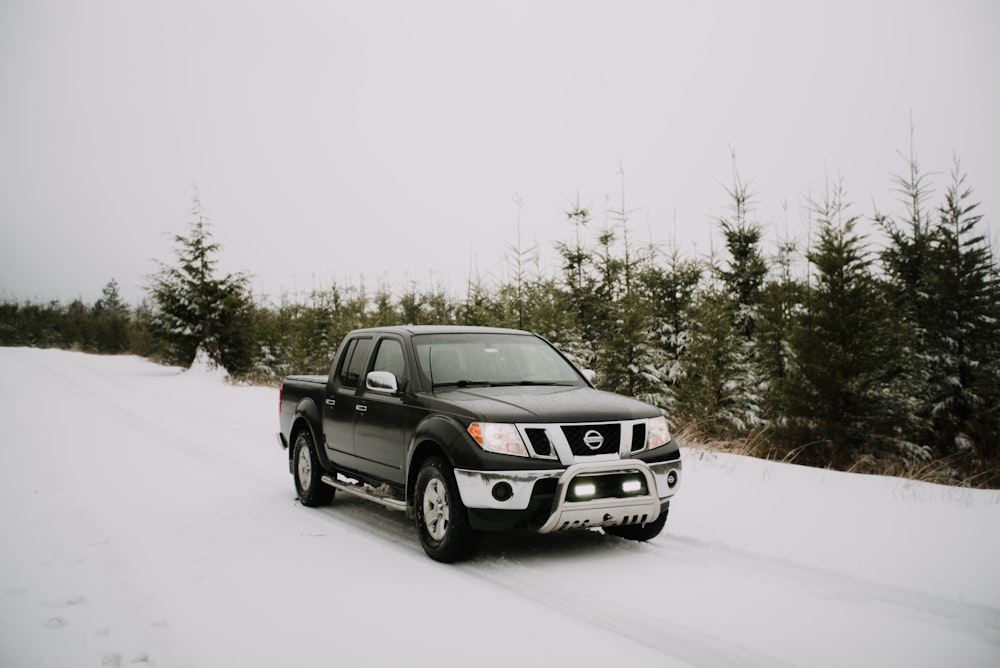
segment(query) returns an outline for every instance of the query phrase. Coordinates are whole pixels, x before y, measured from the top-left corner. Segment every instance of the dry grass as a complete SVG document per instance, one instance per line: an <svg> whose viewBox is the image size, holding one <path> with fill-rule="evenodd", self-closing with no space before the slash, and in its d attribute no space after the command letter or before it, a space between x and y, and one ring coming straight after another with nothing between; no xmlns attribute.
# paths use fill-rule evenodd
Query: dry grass
<svg viewBox="0 0 1000 668"><path fill-rule="evenodd" d="M812 442L790 447L777 442L766 429L755 430L746 435L709 433L700 429L695 425L687 424L673 434L682 446L717 452L723 452L785 463L799 464L863 474L887 476L958 487L990 489L1000 489L1000 466L973 469L966 453L923 461L909 459L890 449L877 454L859 453L846 466L836 467L829 463L817 463L811 453L821 450L822 442Z"/></svg>

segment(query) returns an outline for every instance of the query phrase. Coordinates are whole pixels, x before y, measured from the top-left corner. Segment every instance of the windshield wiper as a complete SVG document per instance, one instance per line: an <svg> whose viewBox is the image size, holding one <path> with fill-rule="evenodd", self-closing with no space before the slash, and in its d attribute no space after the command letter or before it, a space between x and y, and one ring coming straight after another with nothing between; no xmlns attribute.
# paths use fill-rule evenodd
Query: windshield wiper
<svg viewBox="0 0 1000 668"><path fill-rule="evenodd" d="M524 386L572 386L576 384L571 381L541 381L527 380L505 381L469 380L464 379L455 381L434 383L433 388L451 386L455 386L459 388L476 387L501 387Z"/></svg>
<svg viewBox="0 0 1000 668"><path fill-rule="evenodd" d="M567 386L575 384L570 381L545 381L521 380L519 381L510 381L494 382L489 384L495 386Z"/></svg>
<svg viewBox="0 0 1000 668"><path fill-rule="evenodd" d="M488 387L495 384L488 381L482 381L462 379L463 380L433 383L434 388L449 386L455 386L460 388L473 387Z"/></svg>

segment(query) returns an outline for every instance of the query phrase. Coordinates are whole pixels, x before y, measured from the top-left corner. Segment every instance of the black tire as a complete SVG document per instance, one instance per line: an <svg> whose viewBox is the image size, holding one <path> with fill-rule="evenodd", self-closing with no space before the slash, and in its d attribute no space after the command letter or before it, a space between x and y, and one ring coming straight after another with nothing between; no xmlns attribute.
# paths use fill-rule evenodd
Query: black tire
<svg viewBox="0 0 1000 668"><path fill-rule="evenodd" d="M629 540L643 542L648 541L659 535L664 528L668 513L668 506L662 509L660 514L655 521L643 525L613 526L602 527L606 534L617 536Z"/></svg>
<svg viewBox="0 0 1000 668"><path fill-rule="evenodd" d="M461 500L451 466L442 460L434 456L423 462L417 476L415 494L416 524L422 546L427 554L438 562L451 563L469 559L474 555L481 541L480 533L471 528L467 510Z"/></svg>
<svg viewBox="0 0 1000 668"><path fill-rule="evenodd" d="M321 481L324 471L319 462L311 435L306 431L302 431L296 436L293 453L292 469L298 500L307 507L316 507L325 505L331 502L336 490Z"/></svg>

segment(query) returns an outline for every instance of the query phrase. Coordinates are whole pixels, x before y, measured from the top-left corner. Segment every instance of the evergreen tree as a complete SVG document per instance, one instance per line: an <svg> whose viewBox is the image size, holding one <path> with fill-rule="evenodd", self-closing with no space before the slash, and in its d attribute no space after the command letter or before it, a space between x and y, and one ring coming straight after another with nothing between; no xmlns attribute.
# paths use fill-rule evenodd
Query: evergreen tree
<svg viewBox="0 0 1000 668"><path fill-rule="evenodd" d="M293 368L304 373L319 374L327 372L342 337L348 331L337 322L341 318L342 302L341 290L334 284L328 289L318 289L311 292L305 304L287 304L285 309L291 322L289 329L289 345L292 352Z"/></svg>
<svg viewBox="0 0 1000 668"><path fill-rule="evenodd" d="M398 324L398 315L392 301L392 295L389 286L383 283L380 283L376 292L374 300L374 309L369 320L369 326L390 326Z"/></svg>
<svg viewBox="0 0 1000 668"><path fill-rule="evenodd" d="M527 271L528 267L533 261L537 261L537 247L522 247L520 221L523 203L518 197L514 201L517 207L516 234L516 245L507 244L507 255L511 278L513 282L512 289L506 291L508 296L507 303L511 306L514 316L508 325L518 329L524 329L526 325L526 312L529 308L526 301L527 283L529 279Z"/></svg>
<svg viewBox="0 0 1000 668"><path fill-rule="evenodd" d="M884 294L871 270L872 261L861 236L855 232L857 217L848 216L842 187L838 185L817 208L819 231L815 244L807 256L813 268L814 285L807 295L804 310L797 318L789 341L792 354L791 373L782 381L785 416L825 447L814 448L812 461L845 467L870 448L878 436L891 432L898 413L890 385L897 364L897 351L892 350L887 333L894 327Z"/></svg>
<svg viewBox="0 0 1000 668"><path fill-rule="evenodd" d="M478 326L505 326L524 327L519 311L517 318L508 319L505 306L507 300L501 299L499 305L479 275L470 278L467 285L466 296L457 316L459 324ZM519 304L523 296L519 290L513 301Z"/></svg>
<svg viewBox="0 0 1000 668"><path fill-rule="evenodd" d="M929 323L933 318L933 309L928 302L928 271L935 235L926 203L932 194L911 147L907 175L893 177L905 208L906 221L902 224L898 223L889 216L876 211L875 221L885 233L889 242L881 255L882 262L890 279L893 298L902 314L918 328L914 333L921 340Z"/></svg>
<svg viewBox="0 0 1000 668"><path fill-rule="evenodd" d="M764 412L762 390L764 385L759 368L756 339L759 305L762 287L767 269L760 250L761 227L749 220L752 194L733 165L733 184L727 191L731 200L732 216L719 219L728 252L726 268L718 266L713 257L709 269L708 281L699 291L689 310L691 324L684 363L684 376L677 389L678 410L707 433L742 432L762 425Z"/></svg>
<svg viewBox="0 0 1000 668"><path fill-rule="evenodd" d="M251 358L247 331L252 320L252 303L249 295L248 280L244 274L230 274L220 277L216 275L217 254L221 247L211 239L210 223L204 214L199 198L195 194L192 212L194 217L187 235L174 236L177 265L161 264L159 272L152 276L149 290L155 309L153 324L154 332L165 345L165 352L171 362L189 365L194 361L197 350L201 347L214 363L235 373L247 369Z"/></svg>
<svg viewBox="0 0 1000 668"><path fill-rule="evenodd" d="M727 191L731 200L732 217L719 219L729 256L728 269L721 271L722 280L736 304L736 327L744 337L751 339L755 333L760 294L767 272L767 267L762 255L760 247L762 232L760 225L750 222L749 217L752 195L748 185L744 183L734 165L733 170L733 185Z"/></svg>
<svg viewBox="0 0 1000 668"><path fill-rule="evenodd" d="M78 297L64 311L60 329L61 341L61 347L69 349L88 350L94 350L95 329L89 307Z"/></svg>
<svg viewBox="0 0 1000 668"><path fill-rule="evenodd" d="M984 462L995 461L1000 453L1000 369L997 364L1000 353L1000 338L997 334L1000 317L1000 284L987 239L977 228L982 218L976 211L978 205L969 201L972 191L965 186L965 177L956 158L944 205L939 209L927 280L930 302L928 310L938 315L936 321L928 327L930 410L942 455L968 451Z"/></svg>
<svg viewBox="0 0 1000 668"><path fill-rule="evenodd" d="M102 296L94 305L92 310L95 321L95 347L98 352L109 353L120 353L126 351L129 347L129 334L128 330L130 315L127 305L121 300L118 283L113 278L103 289Z"/></svg>
<svg viewBox="0 0 1000 668"><path fill-rule="evenodd" d="M598 333L602 323L606 321L606 314L595 276L594 249L586 240L591 220L590 210L581 204L578 196L575 203L565 214L567 219L573 227L573 239L569 242L556 242L556 249L562 259L561 268L563 289L568 306L576 315L579 330L584 341L580 351L589 350L589 359L577 360L577 363L590 368L595 368L597 363L596 357Z"/></svg>
<svg viewBox="0 0 1000 668"><path fill-rule="evenodd" d="M907 175L893 178L905 209L904 223L898 223L891 217L876 211L875 222L886 235L888 242L880 255L887 279L888 294L897 325L887 333L901 351L899 374L899 390L911 407L900 419L900 425L915 442L925 442L933 438L928 406L931 401L929 380L932 372L931 356L929 352L929 333L938 319L929 284L935 234L926 204L932 193L919 166L911 145Z"/></svg>
<svg viewBox="0 0 1000 668"><path fill-rule="evenodd" d="M129 345L128 349L131 354L157 359L161 356L156 336L153 331L154 311L148 300L143 299L135 308L129 321L128 331Z"/></svg>
<svg viewBox="0 0 1000 668"><path fill-rule="evenodd" d="M691 324L683 362L684 374L676 389L678 410L685 419L697 425L701 431L711 434L721 434L744 431L761 425L763 411L759 377L756 369L753 346L736 325L740 307L726 286L722 271L714 264L710 267L713 277L699 290L687 314Z"/></svg>
<svg viewBox="0 0 1000 668"><path fill-rule="evenodd" d="M681 362L688 351L694 325L691 319L693 302L703 273L703 266L698 261L682 258L678 250L674 247L664 258L663 267L651 262L639 276L640 289L649 310L647 335L651 348L651 356L643 371L651 392L637 395L644 400L659 406L672 414L676 411L676 387L683 380L685 365Z"/></svg>
<svg viewBox="0 0 1000 668"><path fill-rule="evenodd" d="M633 396L654 394L662 388L661 381L648 375L648 370L655 361L651 343L649 339L650 315L648 305L642 298L639 281L650 261L651 249L637 249L632 240L630 226L631 211L627 208L625 200L624 171L620 168L621 186L621 206L609 210L610 226L599 234L595 267L597 273L595 314L599 315L599 320L594 322L593 339L598 357L596 370L600 374L602 387L611 391Z"/></svg>
<svg viewBox="0 0 1000 668"><path fill-rule="evenodd" d="M781 381L789 372L790 362L789 341L795 316L802 310L807 288L805 283L794 275L793 264L797 251L795 242L787 241L780 243L772 265L775 269L762 288L754 337L760 371L764 384L764 404L771 413L780 400L776 393Z"/></svg>
<svg viewBox="0 0 1000 668"><path fill-rule="evenodd" d="M592 369L590 360L596 359L595 351L584 338L578 318L565 292L560 286L557 280L537 276L527 283L524 295L526 304L529 306L525 322L525 327L549 340L582 369Z"/></svg>

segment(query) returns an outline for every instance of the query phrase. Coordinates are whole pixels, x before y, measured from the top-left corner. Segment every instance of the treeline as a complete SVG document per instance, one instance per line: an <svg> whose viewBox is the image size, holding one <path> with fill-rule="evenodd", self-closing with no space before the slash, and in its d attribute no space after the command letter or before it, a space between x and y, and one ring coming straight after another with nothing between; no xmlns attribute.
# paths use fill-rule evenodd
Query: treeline
<svg viewBox="0 0 1000 668"><path fill-rule="evenodd" d="M472 278L460 296L438 287L338 284L274 300L251 294L246 275L215 276L213 259L218 252L197 198L189 234L176 236L176 262L162 265L150 284L149 301L132 310L122 304L113 281L96 304L0 304L0 344L69 347L100 352L132 352L171 363L190 364L199 346L237 378L269 383L291 373L325 373L341 338L353 328L407 323L489 325L533 330L549 339L582 366L597 371L601 388L641 398L662 407L677 429L693 438L738 443L749 454L839 469L909 475L955 483L1000 486L1000 271L957 160L946 193L936 202L914 160L896 184L904 202L904 215L872 214L884 240L877 247L857 230L862 217L852 212L840 183L809 205L813 236L801 247L790 240L768 255L763 248L763 226L753 220L753 195L734 169L730 213L717 221L725 249L716 256L695 258L636 242L630 227L630 212L623 207L602 213L600 225L587 207L576 205L566 212L568 240L556 244L559 268L541 267L537 248L511 247L503 280Z"/></svg>
<svg viewBox="0 0 1000 668"><path fill-rule="evenodd" d="M56 301L41 304L11 300L0 301L0 345L71 349L108 354L133 353L145 356L154 356L156 348L149 326L151 313L148 307L131 308L121 298L117 281L111 280L105 287L101 298L89 305L78 299L66 305Z"/></svg>

